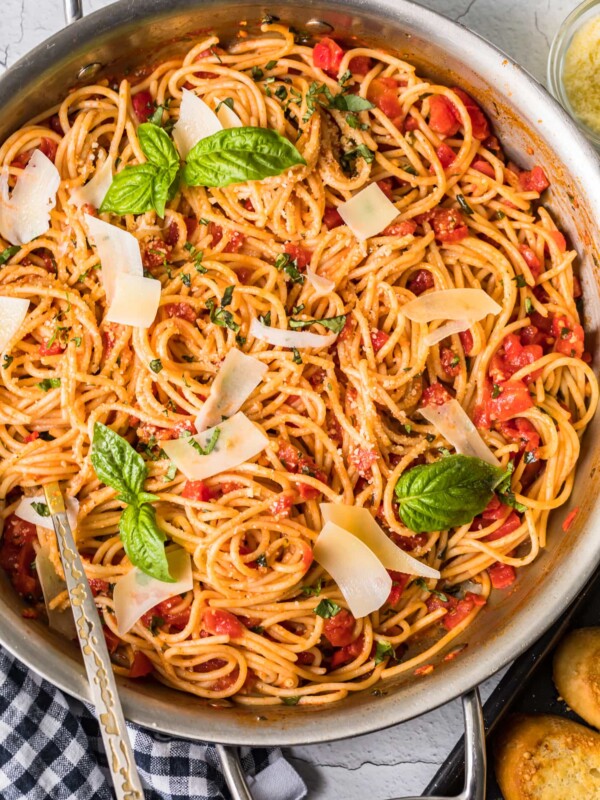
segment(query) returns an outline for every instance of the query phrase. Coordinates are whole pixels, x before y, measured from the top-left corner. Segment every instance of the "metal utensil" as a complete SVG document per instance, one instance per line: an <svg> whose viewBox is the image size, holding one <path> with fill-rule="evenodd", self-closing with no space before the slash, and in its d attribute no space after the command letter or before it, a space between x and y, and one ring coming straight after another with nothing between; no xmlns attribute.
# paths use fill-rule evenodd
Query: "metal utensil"
<svg viewBox="0 0 600 800"><path fill-rule="evenodd" d="M98 720L117 800L144 800L144 795L131 747L114 675L101 624L90 587L77 549L67 516L62 492L57 481L44 486L44 491L57 539L75 623L90 687L92 701L96 708Z"/></svg>

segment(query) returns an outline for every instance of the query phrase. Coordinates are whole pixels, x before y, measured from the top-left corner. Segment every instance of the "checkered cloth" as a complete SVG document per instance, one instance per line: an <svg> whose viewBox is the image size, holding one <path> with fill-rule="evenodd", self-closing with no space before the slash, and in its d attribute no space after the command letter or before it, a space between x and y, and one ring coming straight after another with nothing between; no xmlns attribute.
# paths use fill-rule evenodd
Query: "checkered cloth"
<svg viewBox="0 0 600 800"><path fill-rule="evenodd" d="M97 722L90 707L62 693L0 648L0 797L4 800L113 800L112 784ZM170 737L128 723L128 731L147 800L229 800L230 794L226 787L214 746ZM306 794L306 786L277 749L249 749L241 751L244 771L252 777L249 782L254 800L301 800Z"/></svg>

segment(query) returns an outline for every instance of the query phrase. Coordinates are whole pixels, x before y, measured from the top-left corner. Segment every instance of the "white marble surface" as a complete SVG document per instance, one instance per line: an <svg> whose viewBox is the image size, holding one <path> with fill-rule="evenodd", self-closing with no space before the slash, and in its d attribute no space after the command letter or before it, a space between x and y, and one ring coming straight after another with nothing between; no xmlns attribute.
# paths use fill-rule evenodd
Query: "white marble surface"
<svg viewBox="0 0 600 800"><path fill-rule="evenodd" d="M462 731L461 706L456 702L416 720L379 733L330 744L293 748L288 754L309 785L309 798L322 800L383 800L409 794L419 794L447 755ZM578 4L578 0L425 0L423 4L461 22L479 33L516 59L538 79L544 81L548 49L553 36L564 17ZM4 0L1 4L0 33L0 72L62 26L62 0ZM85 11L95 10L109 4L108 0L84 0ZM483 686L484 699L491 692L498 679L492 679Z"/></svg>

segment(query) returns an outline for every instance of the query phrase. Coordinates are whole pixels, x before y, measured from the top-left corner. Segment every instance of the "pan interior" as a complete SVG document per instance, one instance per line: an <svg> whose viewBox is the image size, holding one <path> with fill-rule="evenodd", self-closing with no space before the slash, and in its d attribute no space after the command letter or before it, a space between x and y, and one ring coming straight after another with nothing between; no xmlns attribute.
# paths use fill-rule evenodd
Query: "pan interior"
<svg viewBox="0 0 600 800"><path fill-rule="evenodd" d="M474 94L485 107L506 150L520 164L540 163L552 180L549 205L581 255L579 267L584 288L586 330L591 333L592 352L600 315L598 277L593 258L598 246L598 234L591 220L600 216L600 188L596 156L558 105L510 60L472 33L432 12L404 0L386 0L295 4L288 0L268 9L261 3L210 2L135 0L117 3L94 14L42 44L0 79L0 141L33 115L59 101L71 87L89 82L93 64L106 76L160 58L163 53L186 50L199 32L214 31L226 42L232 40L240 20L248 20L248 31L257 26L266 11L306 33L331 31L342 40L357 39L386 47L417 66L420 72L450 85L458 84ZM467 633L468 648L455 661L439 664L431 675L419 679L409 674L380 686L381 694L357 693L335 705L299 707L241 707L221 703L217 710L202 700L152 682L121 681L126 716L146 726L186 737L233 743L263 745L323 741L369 732L428 711L480 682L529 646L557 617L589 577L600 559L600 511L596 499L596 472L600 457L600 421L597 417L584 438L575 489L568 508L580 507L577 521L566 536L560 526L569 509L554 514L549 530L549 546L531 566L521 571L516 588L508 594L495 592L492 602ZM88 693L77 645L67 643L40 622L22 619L18 600L2 574L0 581L0 602L3 620L0 640L21 659L67 692L86 698ZM572 197L580 207L574 215Z"/></svg>

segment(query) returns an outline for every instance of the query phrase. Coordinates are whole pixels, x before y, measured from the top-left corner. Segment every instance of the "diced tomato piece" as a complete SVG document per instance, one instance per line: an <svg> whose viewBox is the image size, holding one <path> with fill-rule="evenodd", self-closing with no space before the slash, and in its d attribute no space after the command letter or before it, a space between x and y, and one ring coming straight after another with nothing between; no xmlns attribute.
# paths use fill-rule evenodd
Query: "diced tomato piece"
<svg viewBox="0 0 600 800"><path fill-rule="evenodd" d="M110 654L113 654L117 649L123 642L107 625L103 625L103 631L107 647Z"/></svg>
<svg viewBox="0 0 600 800"><path fill-rule="evenodd" d="M477 427L489 428L494 421L502 422L520 414L533 406L533 401L526 385L521 381L510 380L498 387L499 392L497 397L492 397L492 388L490 384L486 383L481 404L476 407L473 420Z"/></svg>
<svg viewBox="0 0 600 800"><path fill-rule="evenodd" d="M566 533L569 531L579 512L579 506L571 510L565 519L562 524L562 530Z"/></svg>
<svg viewBox="0 0 600 800"><path fill-rule="evenodd" d="M221 226L213 222L210 222L207 229L208 233L211 237L211 243L212 247L216 247L222 239L223 234L223 230Z"/></svg>
<svg viewBox="0 0 600 800"><path fill-rule="evenodd" d="M233 638L240 638L243 634L243 628L237 617L233 614L223 609L205 608L203 614L203 625L205 629L214 635L227 635Z"/></svg>
<svg viewBox="0 0 600 800"><path fill-rule="evenodd" d="M392 180L388 178L376 181L377 185L388 199L391 201L393 198L393 191Z"/></svg>
<svg viewBox="0 0 600 800"><path fill-rule="evenodd" d="M105 356L108 357L113 349L115 345L118 333L120 332L120 326L115 323L107 323L105 328L101 334Z"/></svg>
<svg viewBox="0 0 600 800"><path fill-rule="evenodd" d="M303 541L301 542L303 551L302 562L305 573L309 569L313 562L314 558L314 554L312 548L308 542Z"/></svg>
<svg viewBox="0 0 600 800"><path fill-rule="evenodd" d="M251 212L255 212L255 209L251 199L247 198L242 201L243 208L244 207L247 211Z"/></svg>
<svg viewBox="0 0 600 800"><path fill-rule="evenodd" d="M399 223L392 224L388 226L382 231L381 235L386 236L400 236L412 235L416 231L417 223L413 220L406 220Z"/></svg>
<svg viewBox="0 0 600 800"><path fill-rule="evenodd" d="M504 564L500 562L497 562L488 568L488 571L492 585L494 589L504 589L509 587L516 581L516 571L514 566Z"/></svg>
<svg viewBox="0 0 600 800"><path fill-rule="evenodd" d="M402 120L402 107L398 98L398 82L392 78L383 78L379 77L374 79L370 84L367 93L367 99L383 112L392 122L396 127L400 127Z"/></svg>
<svg viewBox="0 0 600 800"><path fill-rule="evenodd" d="M519 447L520 451L535 452L540 445L540 437L535 428L529 420L517 417L517 418L501 423L499 427L504 438L510 441L519 443Z"/></svg>
<svg viewBox="0 0 600 800"><path fill-rule="evenodd" d="M538 277L541 271L541 264L539 259L533 250L526 245L521 245L519 249L534 278Z"/></svg>
<svg viewBox="0 0 600 800"><path fill-rule="evenodd" d="M419 129L419 121L410 114L406 116L403 127L403 132L413 131Z"/></svg>
<svg viewBox="0 0 600 800"><path fill-rule="evenodd" d="M342 342L347 340L352 337L356 328L356 320L349 314L348 314L343 328L338 337L338 342Z"/></svg>
<svg viewBox="0 0 600 800"><path fill-rule="evenodd" d="M198 221L192 217L184 217L184 222L186 227L187 235L189 241L197 229L198 225Z"/></svg>
<svg viewBox="0 0 600 800"><path fill-rule="evenodd" d="M289 516L292 507L294 503L294 499L292 495L284 493L280 493L270 505L270 511L273 516L284 518Z"/></svg>
<svg viewBox="0 0 600 800"><path fill-rule="evenodd" d="M452 398L446 388L440 382L435 382L424 389L422 396L422 406L435 405L442 405L447 402Z"/></svg>
<svg viewBox="0 0 600 800"><path fill-rule="evenodd" d="M350 455L349 458L350 463L355 466L359 474L363 477L370 477L372 466L377 461L378 455L376 450L369 448L359 448L354 449Z"/></svg>
<svg viewBox="0 0 600 800"><path fill-rule="evenodd" d="M323 221L328 230L338 227L345 224L337 208L330 206L326 206L324 212L323 217Z"/></svg>
<svg viewBox="0 0 600 800"><path fill-rule="evenodd" d="M153 664L143 651L135 651L134 658L128 674L130 678L136 679L148 676L153 670Z"/></svg>
<svg viewBox="0 0 600 800"><path fill-rule="evenodd" d="M458 95L463 102L471 120L472 130L473 137L481 141L485 140L489 135L490 131L488 122L484 114L479 105L475 102L471 96L459 87L452 87L453 91Z"/></svg>
<svg viewBox="0 0 600 800"><path fill-rule="evenodd" d="M521 520L517 513L512 510L508 515L505 521L498 529L484 537L483 536L483 541L490 542L498 540L506 536L521 526Z"/></svg>
<svg viewBox="0 0 600 800"><path fill-rule="evenodd" d="M182 497L192 500L202 502L208 502L214 498L215 494L209 486L201 480L187 480L182 493Z"/></svg>
<svg viewBox="0 0 600 800"><path fill-rule="evenodd" d="M471 165L474 169L491 178L495 178L495 172L493 166L488 162L483 159L475 159Z"/></svg>
<svg viewBox="0 0 600 800"><path fill-rule="evenodd" d="M224 54L223 49L216 47L212 47L201 52L193 59L197 62L209 57ZM198 78L208 80L216 79L220 77L218 73L206 71L198 71L193 74ZM192 88L191 86L185 88Z"/></svg>
<svg viewBox="0 0 600 800"><path fill-rule="evenodd" d="M297 472L300 458L302 458L304 454L298 448L294 447L291 443L284 440L280 440L278 448L278 457L288 472Z"/></svg>
<svg viewBox="0 0 600 800"><path fill-rule="evenodd" d="M358 638L349 644L339 649L335 650L331 658L330 665L332 670L349 662L355 659L362 653L364 646L364 635L361 634Z"/></svg>
<svg viewBox="0 0 600 800"><path fill-rule="evenodd" d="M224 667L227 663L224 659L216 658L212 658L208 660L194 666L193 671L201 674L210 672L215 671Z"/></svg>
<svg viewBox="0 0 600 800"><path fill-rule="evenodd" d="M30 149L17 155L10 164L11 167L16 168L24 169L27 165L35 149Z"/></svg>
<svg viewBox="0 0 600 800"><path fill-rule="evenodd" d="M165 235L165 241L169 246L173 248L177 246L179 239L179 227L176 221L174 219L168 226Z"/></svg>
<svg viewBox="0 0 600 800"><path fill-rule="evenodd" d="M536 165L531 171L521 171L519 174L519 183L522 191L532 191L540 193L549 187L550 183L543 169Z"/></svg>
<svg viewBox="0 0 600 800"><path fill-rule="evenodd" d="M43 597L36 570L33 566L35 558L35 550L33 544L37 539L36 526L11 514L6 518L0 543L0 565L6 572L16 592L24 598L31 601L40 601Z"/></svg>
<svg viewBox="0 0 600 800"><path fill-rule="evenodd" d="M140 424L136 431L138 438L142 442L147 443L153 438L159 442L171 440L179 438L184 432L188 431L193 434L197 433L194 423L192 419L189 419L177 422L173 428L162 428L151 424L145 423Z"/></svg>
<svg viewBox="0 0 600 800"><path fill-rule="evenodd" d="M134 111L140 123L146 123L148 120L155 110L155 105L151 94L147 91L142 91L132 95L132 103Z"/></svg>
<svg viewBox="0 0 600 800"><path fill-rule="evenodd" d="M164 267L171 250L169 246L163 239L153 238L146 242L143 248L142 257L143 265L146 269L151 271L160 267Z"/></svg>
<svg viewBox="0 0 600 800"><path fill-rule="evenodd" d="M334 40L329 37L324 37L313 49L313 63L315 67L321 69L332 77L337 77L340 65L344 55L344 51Z"/></svg>
<svg viewBox="0 0 600 800"><path fill-rule="evenodd" d="M450 377L454 377L460 374L461 364L460 366L460 361L453 350L451 348L442 346L440 349L440 360L443 371Z"/></svg>
<svg viewBox="0 0 600 800"><path fill-rule="evenodd" d="M50 356L59 355L63 353L65 348L59 341L56 341L49 346L48 343L39 345L39 352L40 356Z"/></svg>
<svg viewBox="0 0 600 800"><path fill-rule="evenodd" d="M567 250L567 243L565 237L562 232L553 229L550 233L551 238L554 240L560 252L563 253Z"/></svg>
<svg viewBox="0 0 600 800"><path fill-rule="evenodd" d="M108 594L110 584L106 580L93 578L88 580L94 598L100 594Z"/></svg>
<svg viewBox="0 0 600 800"><path fill-rule="evenodd" d="M180 302L182 303L174 303L168 304L163 307L169 318L179 318L184 319L192 323L196 320L197 317L195 309L188 303Z"/></svg>
<svg viewBox="0 0 600 800"><path fill-rule="evenodd" d="M302 500L311 500L316 498L321 494L320 490L313 486L305 483L300 482L298 485L298 489L299 495Z"/></svg>
<svg viewBox="0 0 600 800"><path fill-rule="evenodd" d="M506 507L499 499L495 494L481 514L481 518L484 520L496 520L504 518L506 511ZM480 527L471 529L480 530Z"/></svg>
<svg viewBox="0 0 600 800"><path fill-rule="evenodd" d="M456 242L461 240L469 235L468 228L461 213L458 209L439 207L435 209L431 223L437 240L441 242Z"/></svg>
<svg viewBox="0 0 600 800"><path fill-rule="evenodd" d="M46 137L42 137L40 142L39 149L48 159L54 163L56 156L58 145L56 141L52 139Z"/></svg>
<svg viewBox="0 0 600 800"><path fill-rule="evenodd" d="M182 603L179 595L162 601L147 612L141 617L143 624L147 627L151 627L155 618L162 620L164 624L179 630L184 630L189 621L191 610L190 605L181 610L174 610Z"/></svg>
<svg viewBox="0 0 600 800"><path fill-rule="evenodd" d="M449 595L445 602L438 597L434 595L428 599L426 604L429 611L435 610L439 608L447 608L447 613L440 621L447 630L452 630L464 620L472 612L475 607L475 603L472 597L467 595L465 598L460 600Z"/></svg>
<svg viewBox="0 0 600 800"><path fill-rule="evenodd" d="M385 331L379 330L372 330L370 333L370 337L373 349L376 353L380 351L388 341L390 337Z"/></svg>
<svg viewBox="0 0 600 800"><path fill-rule="evenodd" d="M556 339L554 349L557 352L573 357L581 358L584 351L584 331L582 326L571 322L564 316L555 316L552 322L552 332Z"/></svg>
<svg viewBox="0 0 600 800"><path fill-rule="evenodd" d="M336 615L324 620L323 629L323 633L333 647L343 647L349 644L355 640L354 630L356 621L353 615L347 610L342 608Z"/></svg>
<svg viewBox="0 0 600 800"><path fill-rule="evenodd" d="M222 252L229 253L238 253L243 246L246 239L246 236L242 233L238 231L233 231L230 235L229 241Z"/></svg>
<svg viewBox="0 0 600 800"><path fill-rule="evenodd" d="M461 341L465 355L470 355L473 348L473 338L472 333L468 330L459 332L459 337Z"/></svg>
<svg viewBox="0 0 600 800"><path fill-rule="evenodd" d="M386 570L392 579L392 586L388 597L386 603L392 606L397 604L407 585L410 580L411 576L408 574L392 570Z"/></svg>
<svg viewBox="0 0 600 800"><path fill-rule="evenodd" d="M448 144L443 143L437 148L436 153L441 164L444 169L446 169L455 161L456 155L452 148L447 145Z"/></svg>
<svg viewBox="0 0 600 800"><path fill-rule="evenodd" d="M517 334L509 334L503 341L502 346L492 358L489 369L489 374L493 382L497 384L504 382L512 375L522 368L534 363L543 356L543 348L539 345L535 344L523 346ZM524 380L527 384L541 375L540 370L534 370L527 375Z"/></svg>
<svg viewBox="0 0 600 800"><path fill-rule="evenodd" d="M372 60L367 56L355 56L350 61L349 68L353 75L359 75L363 76L367 74L372 67Z"/></svg>
<svg viewBox="0 0 600 800"><path fill-rule="evenodd" d="M428 290L434 288L434 279L432 273L426 269L419 269L412 276L407 283L407 289L417 296L419 296Z"/></svg>
<svg viewBox="0 0 600 800"><path fill-rule="evenodd" d="M435 132L444 136L453 136L457 133L461 126L460 118L457 115L455 106L445 95L434 95L429 98L430 113L429 118L429 127Z"/></svg>
<svg viewBox="0 0 600 800"><path fill-rule="evenodd" d="M413 536L406 536L393 532L389 535L395 545L406 552L410 552L423 547L427 544L428 538L428 534L425 533L417 534ZM425 463L424 461L420 463Z"/></svg>
<svg viewBox="0 0 600 800"><path fill-rule="evenodd" d="M284 252L290 256L296 263L298 269L301 271L305 270L310 263L313 253L295 242L287 242L284 248Z"/></svg>
<svg viewBox="0 0 600 800"><path fill-rule="evenodd" d="M39 432L37 431L33 431L26 436L24 437L23 442L27 444L32 442L38 439L39 437Z"/></svg>

